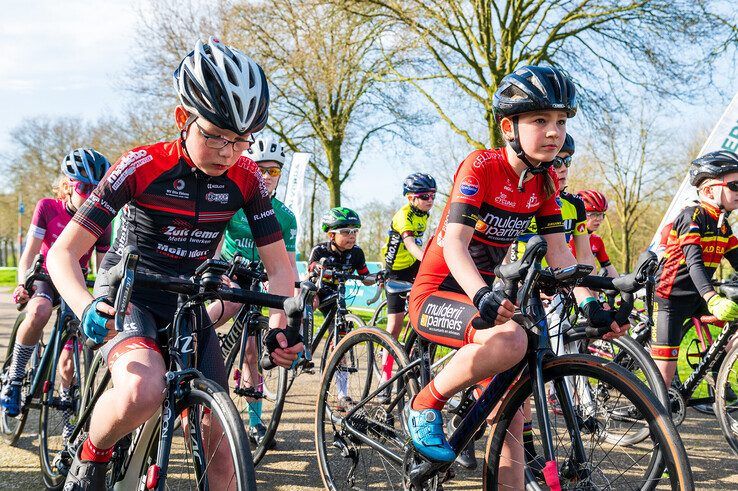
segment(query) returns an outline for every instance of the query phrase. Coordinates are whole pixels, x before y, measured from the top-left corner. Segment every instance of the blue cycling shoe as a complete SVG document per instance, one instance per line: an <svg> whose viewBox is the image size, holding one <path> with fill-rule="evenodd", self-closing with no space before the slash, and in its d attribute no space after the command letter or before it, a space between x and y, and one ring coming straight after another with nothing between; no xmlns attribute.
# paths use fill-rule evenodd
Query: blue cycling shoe
<svg viewBox="0 0 738 491"><path fill-rule="evenodd" d="M11 417L14 417L21 413L21 397L22 381L11 380L3 386L1 395L0 396L0 406L5 409L6 414Z"/></svg>
<svg viewBox="0 0 738 491"><path fill-rule="evenodd" d="M442 415L440 411L434 409L412 410L408 404L404 411L409 432L414 446L419 453L429 460L436 462L453 462L456 458L456 454L448 442L444 433L444 428Z"/></svg>

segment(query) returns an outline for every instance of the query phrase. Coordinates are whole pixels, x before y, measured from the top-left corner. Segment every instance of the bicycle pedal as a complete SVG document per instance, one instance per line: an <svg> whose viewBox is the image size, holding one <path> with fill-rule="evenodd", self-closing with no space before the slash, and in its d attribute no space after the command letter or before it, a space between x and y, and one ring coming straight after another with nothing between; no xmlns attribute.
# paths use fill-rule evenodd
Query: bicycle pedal
<svg viewBox="0 0 738 491"><path fill-rule="evenodd" d="M239 396L252 398L259 399L263 398L263 393L255 389L250 387L246 388L240 388L234 388L234 393Z"/></svg>

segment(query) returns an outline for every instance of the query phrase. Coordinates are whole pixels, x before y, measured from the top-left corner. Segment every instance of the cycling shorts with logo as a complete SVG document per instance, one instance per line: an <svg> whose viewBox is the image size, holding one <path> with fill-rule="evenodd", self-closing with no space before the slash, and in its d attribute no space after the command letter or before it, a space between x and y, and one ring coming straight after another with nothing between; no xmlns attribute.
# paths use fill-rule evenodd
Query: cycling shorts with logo
<svg viewBox="0 0 738 491"><path fill-rule="evenodd" d="M474 336L478 329L490 326L480 318L478 311L471 301L465 294L447 291L438 291L423 298L411 297L411 301L409 314L411 323L417 333L430 342L449 347L458 348L473 342Z"/></svg>
<svg viewBox="0 0 738 491"><path fill-rule="evenodd" d="M416 260L410 267L399 270L388 270L387 278L390 279L412 283L414 281L420 266L420 262ZM405 312L406 300L408 293L387 293L387 314L403 313Z"/></svg>
<svg viewBox="0 0 738 491"><path fill-rule="evenodd" d="M652 332L652 342L651 351L652 357L656 360L677 361L682 337L686 325L691 326L691 318L709 314L704 301L700 296L681 298L677 301L662 298L657 295L655 305L656 324Z"/></svg>

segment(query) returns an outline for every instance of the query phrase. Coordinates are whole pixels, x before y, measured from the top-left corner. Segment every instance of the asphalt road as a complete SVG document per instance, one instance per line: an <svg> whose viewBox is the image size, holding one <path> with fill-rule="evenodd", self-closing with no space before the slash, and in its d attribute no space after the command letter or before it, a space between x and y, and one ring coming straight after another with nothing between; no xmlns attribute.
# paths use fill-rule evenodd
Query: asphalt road
<svg viewBox="0 0 738 491"><path fill-rule="evenodd" d="M289 393L277 438L277 449L268 453L256 470L260 489L275 490L312 490L323 489L315 453L313 426L316 395L319 382L318 374L300 376ZM738 490L738 458L733 455L725 441L714 418L690 410L687 420L679 429L689 455L698 489ZM26 432L14 448L0 442L0 489L42 489L42 483L39 470L35 429L37 413L32 412ZM0 359L4 358L11 328L17 313L10 303L10 295L6 292L0 292ZM459 476L457 480L444 486L445 489L478 489L480 480L476 477L466 480ZM482 456L483 445L477 444L478 457Z"/></svg>

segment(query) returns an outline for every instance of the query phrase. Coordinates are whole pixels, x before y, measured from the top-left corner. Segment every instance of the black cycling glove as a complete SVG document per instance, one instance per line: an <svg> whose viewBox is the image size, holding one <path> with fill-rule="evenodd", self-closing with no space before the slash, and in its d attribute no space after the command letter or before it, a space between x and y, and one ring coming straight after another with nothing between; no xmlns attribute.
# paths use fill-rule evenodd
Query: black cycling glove
<svg viewBox="0 0 738 491"><path fill-rule="evenodd" d="M506 297L501 291L496 291L489 287L482 287L475 295L473 299L474 306L478 309L481 318L486 322L495 325L498 315L498 311Z"/></svg>
<svg viewBox="0 0 738 491"><path fill-rule="evenodd" d="M592 327L599 328L609 327L614 320L615 315L615 311L611 310L604 310L598 301L591 297L580 305L580 309Z"/></svg>
<svg viewBox="0 0 738 491"><path fill-rule="evenodd" d="M270 356L274 350L281 347L276 338L277 334L282 333L285 335L289 348L303 341L300 333L294 330L279 328L274 328L269 330L264 338L264 342Z"/></svg>

